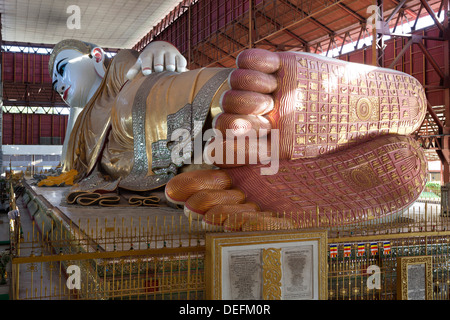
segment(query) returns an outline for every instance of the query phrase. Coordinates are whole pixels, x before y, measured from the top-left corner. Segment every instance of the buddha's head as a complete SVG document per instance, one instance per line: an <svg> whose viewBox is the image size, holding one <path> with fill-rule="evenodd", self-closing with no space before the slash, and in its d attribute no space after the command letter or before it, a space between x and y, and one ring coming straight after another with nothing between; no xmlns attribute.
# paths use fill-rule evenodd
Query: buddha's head
<svg viewBox="0 0 450 320"><path fill-rule="evenodd" d="M85 106L97 90L105 74L109 61L104 51L99 47L93 44L77 40L70 39L61 41L55 45L51 54L49 62L49 72L52 79L53 89L60 94L63 100L71 107L76 107L81 108Z"/></svg>

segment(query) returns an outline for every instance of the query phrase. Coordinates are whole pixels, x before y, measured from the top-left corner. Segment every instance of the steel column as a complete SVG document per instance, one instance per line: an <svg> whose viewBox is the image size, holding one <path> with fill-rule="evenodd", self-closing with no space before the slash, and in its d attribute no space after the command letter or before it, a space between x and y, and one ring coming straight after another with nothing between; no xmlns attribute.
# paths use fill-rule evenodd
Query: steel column
<svg viewBox="0 0 450 320"><path fill-rule="evenodd" d="M442 181L445 184L450 182L449 166L450 158L450 123L449 125L450 117L450 85L449 81L450 71L450 50L450 40L449 17L449 0L443 0L444 20L442 25L438 22L436 22L436 18L433 13L432 16L438 26L442 26L443 30L443 36L444 40L443 44L444 58L444 76L443 80L444 92L444 108L445 106L444 114L446 119L443 131L444 136L442 143L442 152L444 156L443 162ZM426 1L422 0L422 2L427 10L429 10L426 5Z"/></svg>

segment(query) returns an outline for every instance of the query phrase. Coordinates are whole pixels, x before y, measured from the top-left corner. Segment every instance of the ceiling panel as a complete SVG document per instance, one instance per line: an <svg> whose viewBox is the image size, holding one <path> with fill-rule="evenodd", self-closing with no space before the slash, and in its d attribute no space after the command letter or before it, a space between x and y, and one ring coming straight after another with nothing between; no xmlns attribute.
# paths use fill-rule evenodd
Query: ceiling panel
<svg viewBox="0 0 450 320"><path fill-rule="evenodd" d="M2 36L4 41L26 42L33 43L54 44L63 39L73 38L91 42L106 48L130 48L142 38L171 11L182 1L178 0L104 0L100 1L86 0L0 0L0 11L2 15ZM73 5L79 7L80 29L69 29L68 24L75 13L67 8Z"/></svg>

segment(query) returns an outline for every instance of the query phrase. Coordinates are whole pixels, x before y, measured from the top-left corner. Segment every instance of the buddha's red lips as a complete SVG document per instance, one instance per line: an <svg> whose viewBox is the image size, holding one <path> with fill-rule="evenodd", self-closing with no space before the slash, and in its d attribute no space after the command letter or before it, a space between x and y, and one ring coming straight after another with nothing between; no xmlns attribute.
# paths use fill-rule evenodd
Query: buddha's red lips
<svg viewBox="0 0 450 320"><path fill-rule="evenodd" d="M67 88L64 92L63 97L64 100L66 100L68 95L68 91L70 88L71 87Z"/></svg>

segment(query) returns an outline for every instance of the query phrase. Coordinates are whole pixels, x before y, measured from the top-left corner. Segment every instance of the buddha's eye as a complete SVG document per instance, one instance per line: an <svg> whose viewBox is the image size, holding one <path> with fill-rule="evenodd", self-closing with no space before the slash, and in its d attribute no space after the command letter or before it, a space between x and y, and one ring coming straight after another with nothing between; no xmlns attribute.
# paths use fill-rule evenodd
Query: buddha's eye
<svg viewBox="0 0 450 320"><path fill-rule="evenodd" d="M58 72L61 76L63 76L65 69L65 68L67 64L68 63L65 63L63 64L59 67Z"/></svg>

